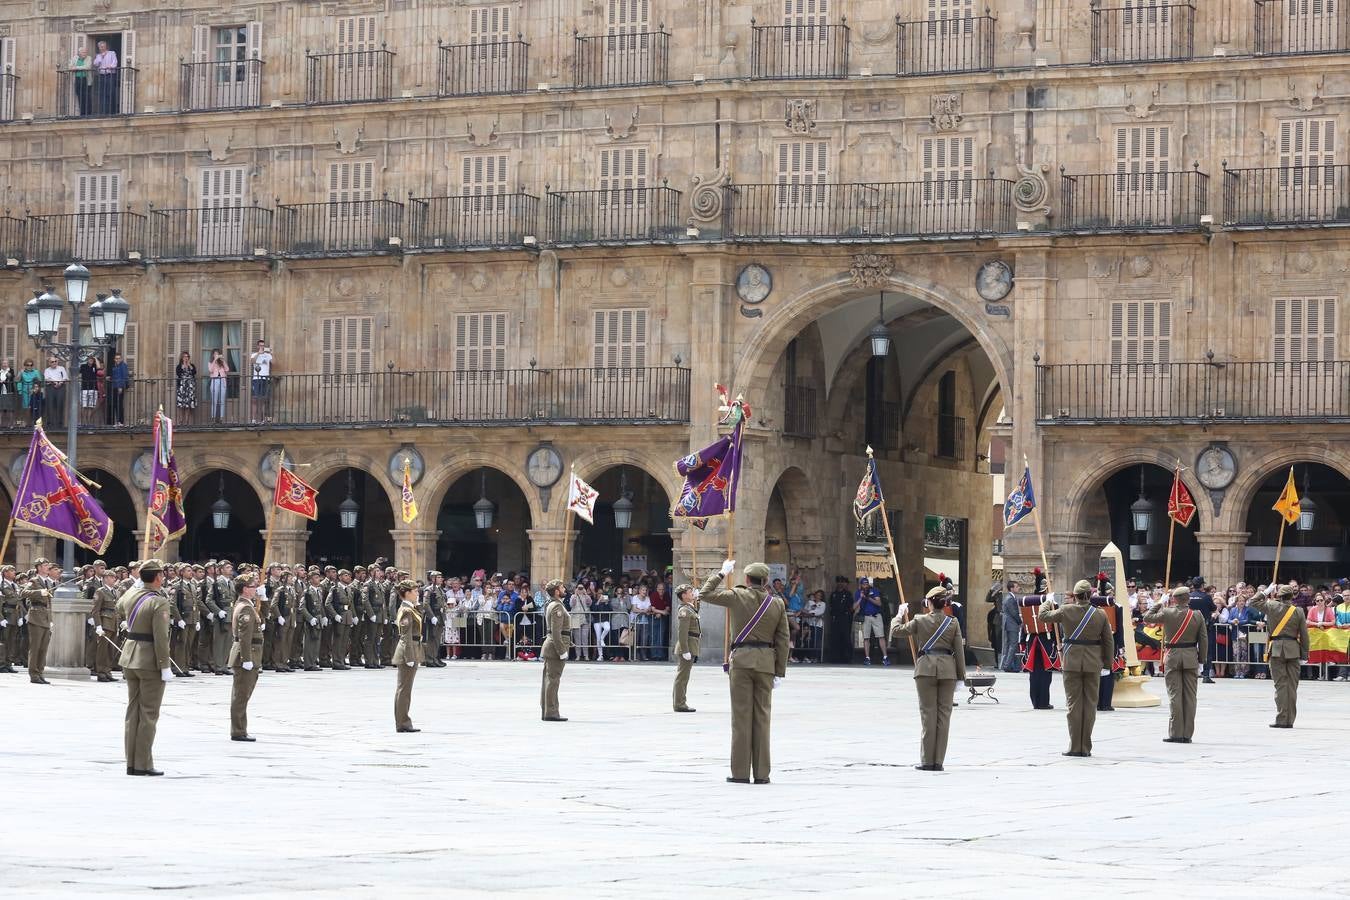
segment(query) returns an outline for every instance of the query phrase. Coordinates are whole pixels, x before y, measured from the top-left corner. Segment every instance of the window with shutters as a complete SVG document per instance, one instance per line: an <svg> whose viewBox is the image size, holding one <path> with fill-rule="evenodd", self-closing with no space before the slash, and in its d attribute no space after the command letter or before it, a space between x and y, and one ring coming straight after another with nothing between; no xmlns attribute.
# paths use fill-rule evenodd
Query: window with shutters
<svg viewBox="0 0 1350 900"><path fill-rule="evenodd" d="M377 16L373 15L341 16L336 21L336 53L362 53L380 49L378 38Z"/></svg>
<svg viewBox="0 0 1350 900"><path fill-rule="evenodd" d="M1172 337L1172 305L1170 300L1113 301L1110 310L1109 359L1112 375L1167 375Z"/></svg>
<svg viewBox="0 0 1350 900"><path fill-rule="evenodd" d="M118 348L133 378L148 377L147 374L140 373L138 366L139 336L139 327L138 323L127 322L126 329Z"/></svg>
<svg viewBox="0 0 1350 900"><path fill-rule="evenodd" d="M1169 187L1170 149L1170 126L1129 126L1115 129L1115 188L1117 192L1130 194L1144 192L1166 191Z"/></svg>
<svg viewBox="0 0 1350 900"><path fill-rule="evenodd" d="M341 316L321 318L320 323L321 345L321 382L325 387L337 384L369 384L373 361L373 316Z"/></svg>
<svg viewBox="0 0 1350 900"><path fill-rule="evenodd" d="M195 355L193 344L194 323L190 321L172 321L167 324L165 345L166 365L166 372L173 373L177 365L182 351L194 356L193 362L198 368L199 374L204 376L206 372L206 363L210 358L203 359Z"/></svg>
<svg viewBox="0 0 1350 900"><path fill-rule="evenodd" d="M0 121L8 121L15 118L15 95L17 78L7 76L0 85ZM0 73L7 75L17 75L16 44L16 39L12 37L0 38Z"/></svg>
<svg viewBox="0 0 1350 900"><path fill-rule="evenodd" d="M474 60L495 60L509 55L511 48L510 44L513 40L511 7L507 5L474 7L470 12L470 24L469 43L475 47L470 58ZM487 45L478 49L478 45Z"/></svg>
<svg viewBox="0 0 1350 900"><path fill-rule="evenodd" d="M248 205L245 168L239 166L206 167L200 170L198 182L198 205L199 209L198 254L205 256L242 255L248 248L244 247L243 207Z"/></svg>
<svg viewBox="0 0 1350 900"><path fill-rule="evenodd" d="M827 30L821 27L828 24L828 0L783 0L783 12L784 42L821 41L826 39Z"/></svg>
<svg viewBox="0 0 1350 900"><path fill-rule="evenodd" d="M330 163L328 185L329 218L334 222L348 223L348 230L334 234L331 239L339 243L347 240L360 241L364 236L364 231L359 227L373 217L374 183L374 160L348 160Z"/></svg>
<svg viewBox="0 0 1350 900"><path fill-rule="evenodd" d="M926 20L928 37L939 38L972 33L975 11L974 0L927 0Z"/></svg>
<svg viewBox="0 0 1350 900"><path fill-rule="evenodd" d="M0 330L0 365L8 365L12 367L22 362L18 359L19 349L19 325L5 325Z"/></svg>
<svg viewBox="0 0 1350 900"><path fill-rule="evenodd" d="M1287 363L1291 372L1308 375L1318 368L1317 363L1329 363L1336 360L1336 299L1332 297L1278 297L1273 300L1272 358L1276 363L1277 373L1284 374Z"/></svg>
<svg viewBox="0 0 1350 900"><path fill-rule="evenodd" d="M649 14L649 0L606 0L606 49L611 52L629 52L646 50L648 46Z"/></svg>
<svg viewBox="0 0 1350 900"><path fill-rule="evenodd" d="M455 318L455 335L454 364L458 379L471 381L489 378L501 379L505 377L507 334L507 312L484 312L459 314Z"/></svg>
<svg viewBox="0 0 1350 900"><path fill-rule="evenodd" d="M76 217L74 225L74 256L86 260L107 260L120 258L121 195L120 172L102 172L98 173L79 173L76 177Z"/></svg>
<svg viewBox="0 0 1350 900"><path fill-rule="evenodd" d="M827 189L823 187L828 181L828 141L788 141L779 143L777 151L776 198L779 206L820 205L825 203Z"/></svg>
<svg viewBox="0 0 1350 900"><path fill-rule="evenodd" d="M647 309L625 308L594 311L594 327L593 364L597 375L641 377L645 372L648 334L647 329Z"/></svg>
<svg viewBox="0 0 1350 900"><path fill-rule="evenodd" d="M970 200L973 193L973 180L975 173L974 150L974 138L966 136L925 137L922 143L922 164L923 198L925 203L939 203Z"/></svg>
<svg viewBox="0 0 1350 900"><path fill-rule="evenodd" d="M474 212L503 210L505 201L500 196L509 193L508 180L509 167L507 154L473 154L462 157L461 174L461 194L475 199L466 202L465 208Z"/></svg>
<svg viewBox="0 0 1350 900"><path fill-rule="evenodd" d="M1329 187L1334 185L1336 156L1335 137L1335 121L1331 118L1300 118L1283 120L1279 124L1278 164L1279 168L1279 186L1283 189L1297 189L1305 187Z"/></svg>
<svg viewBox="0 0 1350 900"><path fill-rule="evenodd" d="M627 205L644 205L646 201L645 191L648 175L648 152L646 148L632 147L606 148L600 151L600 176L601 204L610 206Z"/></svg>

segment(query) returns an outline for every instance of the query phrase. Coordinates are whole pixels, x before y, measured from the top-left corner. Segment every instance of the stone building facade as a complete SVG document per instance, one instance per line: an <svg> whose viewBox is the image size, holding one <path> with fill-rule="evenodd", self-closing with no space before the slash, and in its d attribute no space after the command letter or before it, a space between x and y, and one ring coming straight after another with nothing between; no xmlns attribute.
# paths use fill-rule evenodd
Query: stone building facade
<svg viewBox="0 0 1350 900"><path fill-rule="evenodd" d="M1129 513L1108 482L1123 472L1181 472L1200 505L1192 569L1234 581L1262 558L1249 547L1256 498L1292 464L1322 506L1323 545L1345 544L1347 381L1343 292L1350 248L1336 225L1350 221L1345 151L1350 21L1285 0L1219 4L994 3L987 11L957 0L673 5L658 2L354 3L134 6L111 0L76 0L59 11L6 2L0 24L0 182L4 189L1 357L32 357L20 306L75 257L87 261L102 292L117 286L134 305L124 351L136 376L122 428L96 415L78 455L83 470L97 469L127 534L145 514L139 460L154 407L174 407L174 361L223 347L235 370L222 423L211 422L204 382L195 416L178 415L193 554L255 547L280 446L325 490L320 524L277 523L276 559L388 555L415 570L462 565L481 549L492 566L555 573L565 551L604 564L625 557L706 569L727 545L724 523L696 536L663 517L679 486L670 462L717 434L715 381L745 394L754 411L734 536L736 554L799 566L814 588L853 573L858 534L848 508L870 443L876 448L909 597L923 590L927 519L963 520L962 589L977 610L989 581L988 444L999 433L1034 472L1051 570L1061 585L1093 569L1106 539L1132 544L1131 566L1153 578L1157 541L1129 536ZM633 526L615 535L572 526L564 510L568 470L638 504ZM260 338L276 353L270 398L252 405L248 353ZM1006 567L1024 573L1041 560L1033 529L1005 536ZM241 530L229 547L205 533L214 500L228 499ZM407 526L396 515L403 459L414 467L421 518ZM351 552L331 523L345 494L364 509ZM495 524L473 536L472 503L491 499ZM118 53L80 76L76 49ZM2 438L16 461L26 437L18 427ZM871 339L880 320L891 345L874 358ZM21 534L19 559L50 548ZM1309 565L1340 559L1305 545Z"/></svg>

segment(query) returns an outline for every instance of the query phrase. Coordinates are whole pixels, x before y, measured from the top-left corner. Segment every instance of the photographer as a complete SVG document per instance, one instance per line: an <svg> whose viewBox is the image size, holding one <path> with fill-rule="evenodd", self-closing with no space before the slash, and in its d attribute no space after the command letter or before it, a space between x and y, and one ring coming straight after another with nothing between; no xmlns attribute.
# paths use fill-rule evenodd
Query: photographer
<svg viewBox="0 0 1350 900"><path fill-rule="evenodd" d="M251 424L256 424L260 421L270 421L271 371L273 356L271 349L264 340L260 339L256 342L256 350L250 357L253 374L251 385Z"/></svg>

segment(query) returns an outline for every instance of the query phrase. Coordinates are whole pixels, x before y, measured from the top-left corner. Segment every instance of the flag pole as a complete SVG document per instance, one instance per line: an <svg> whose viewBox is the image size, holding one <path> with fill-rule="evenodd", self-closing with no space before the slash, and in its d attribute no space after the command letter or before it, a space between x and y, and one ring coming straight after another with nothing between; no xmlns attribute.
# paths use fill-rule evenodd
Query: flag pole
<svg viewBox="0 0 1350 900"><path fill-rule="evenodd" d="M275 486L273 501L269 509L268 519L264 550L261 570L265 575L270 557L274 526L277 508ZM281 476L281 472L284 467L284 446L278 450L277 473L278 481Z"/></svg>
<svg viewBox="0 0 1350 900"><path fill-rule="evenodd" d="M734 509L736 493L736 481L741 461L741 441L743 437L744 410L741 410L741 416L733 432L735 436L736 464L732 469L729 481L727 524L727 560L734 560ZM723 671L729 673L730 663L730 649L729 611L725 611L723 618Z"/></svg>
<svg viewBox="0 0 1350 900"><path fill-rule="evenodd" d="M1272 575L1271 584L1278 585L1278 572L1282 550L1283 540L1287 522L1281 514L1281 520L1276 552L1274 560L1274 567Z"/></svg>
<svg viewBox="0 0 1350 900"><path fill-rule="evenodd" d="M148 499L145 519L144 530L142 560L149 560L150 554L152 512L152 503ZM152 454L158 455L160 421L163 414L162 403L156 412L152 430ZM155 486L152 482L150 497L153 498Z"/></svg>
<svg viewBox="0 0 1350 900"><path fill-rule="evenodd" d="M1039 502L1032 506L1032 516L1038 538L1038 542L1047 584L1047 594L1053 593L1052 583L1041 525L1038 512ZM1024 453L1024 467L1029 471L1029 463Z"/></svg>
<svg viewBox="0 0 1350 900"><path fill-rule="evenodd" d="M886 510L884 495L880 485L879 474L875 472L873 448L868 445L866 451L869 462L869 474L872 475L877 488L880 501L879 510L887 543L889 562L897 584L900 602L906 606L906 614L903 621L908 621L912 616L906 601L901 573L895 552L893 538ZM917 665L917 652L913 634L907 636L913 662Z"/></svg>

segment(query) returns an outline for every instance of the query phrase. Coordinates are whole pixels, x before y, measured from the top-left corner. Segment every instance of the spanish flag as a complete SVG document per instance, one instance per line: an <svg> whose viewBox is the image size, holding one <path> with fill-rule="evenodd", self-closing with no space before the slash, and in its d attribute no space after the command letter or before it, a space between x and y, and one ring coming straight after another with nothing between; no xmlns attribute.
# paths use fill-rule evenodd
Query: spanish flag
<svg viewBox="0 0 1350 900"><path fill-rule="evenodd" d="M1301 514L1300 499L1295 488L1294 471L1291 466L1286 484L1280 496L1274 505L1272 509L1280 514L1288 525L1295 525L1298 521Z"/></svg>

